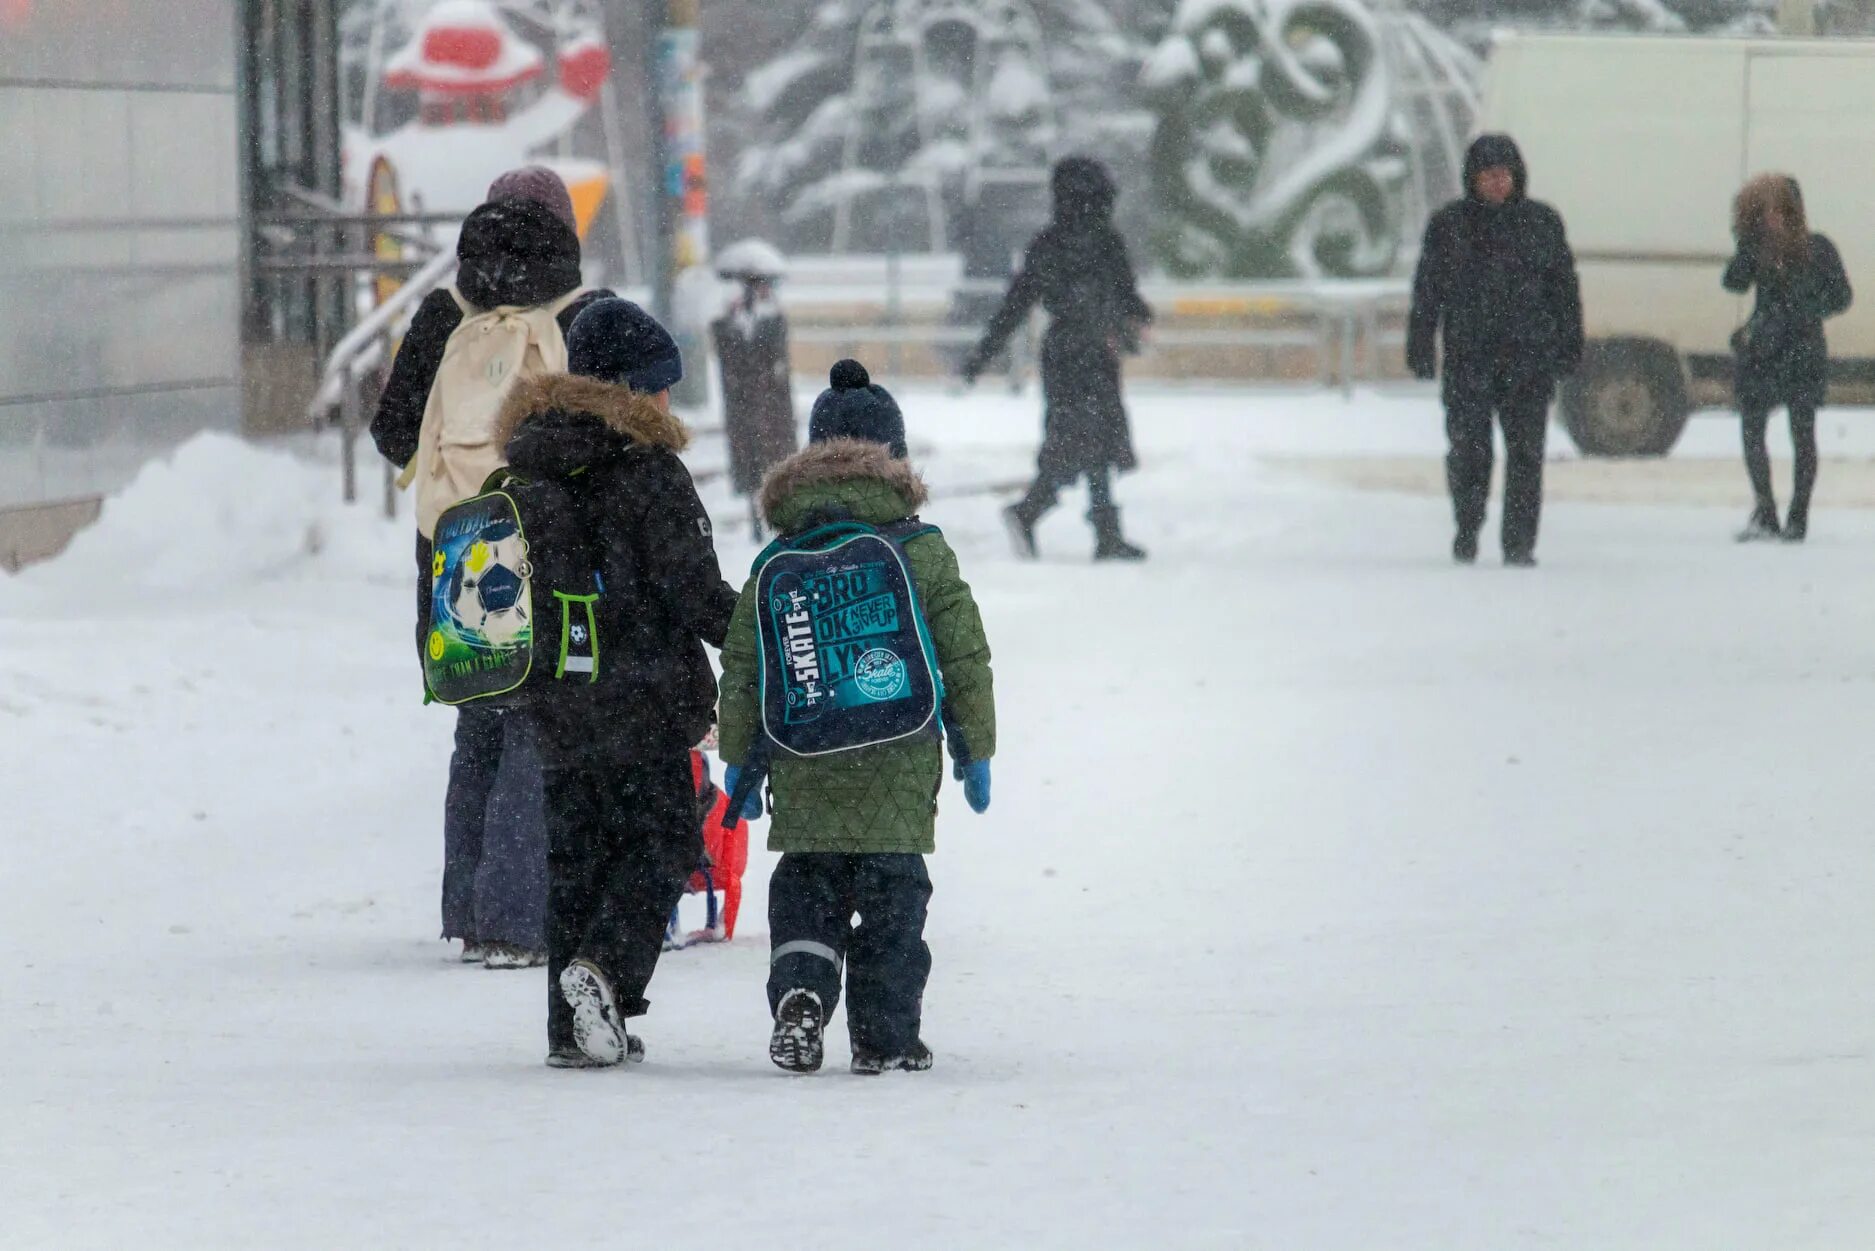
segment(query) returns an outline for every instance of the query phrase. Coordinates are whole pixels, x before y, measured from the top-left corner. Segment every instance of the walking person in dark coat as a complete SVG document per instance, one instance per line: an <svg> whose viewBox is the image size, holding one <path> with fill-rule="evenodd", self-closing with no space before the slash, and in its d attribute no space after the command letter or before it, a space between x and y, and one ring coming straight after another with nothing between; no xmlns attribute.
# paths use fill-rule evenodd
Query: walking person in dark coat
<svg viewBox="0 0 1875 1251"><path fill-rule="evenodd" d="M1807 518L1818 467L1815 422L1827 388L1828 349L1822 322L1849 309L1854 296L1837 249L1826 236L1809 231L1799 183L1786 175L1768 174L1751 180L1735 198L1733 217L1737 250L1722 276L1725 289L1741 294L1756 287L1756 303L1748 321L1735 336L1735 390L1742 418L1744 454L1756 504L1739 541L1777 539L1800 544L1807 537ZM1788 516L1780 528L1766 443L1770 411L1780 403L1788 407L1795 458L1793 493Z"/></svg>
<svg viewBox="0 0 1875 1251"><path fill-rule="evenodd" d="M1125 243L1111 220L1117 191L1105 168L1095 160L1076 157L1061 161L1052 173L1053 221L1030 243L1022 267L963 372L972 384L1038 303L1052 318L1042 345L1042 377L1045 401L1044 436L1035 479L1022 500L1004 512L1019 556L1036 556L1035 526L1055 506L1060 490L1085 475L1088 481L1097 560L1140 560L1146 553L1125 540L1112 494L1112 473L1137 467L1122 395L1122 356L1138 351L1141 329L1153 319L1151 310L1139 293Z"/></svg>
<svg viewBox="0 0 1875 1251"><path fill-rule="evenodd" d="M546 840L538 780L538 755L531 735L498 709L469 706L459 709L445 808L442 937L463 941L463 960L500 968L539 965L545 948ZM535 165L504 174L491 185L487 202L470 214L459 233L457 291L474 308L541 307L564 299L581 285L581 252L570 195L553 171ZM423 419L449 338L464 319L464 310L448 290L438 289L423 299L399 350L370 428L379 451L396 466L408 466L417 455ZM431 592L431 543L420 531L417 537L417 639L420 655ZM595 290L572 301L557 318L563 334L584 307L609 293Z"/></svg>
<svg viewBox="0 0 1875 1251"><path fill-rule="evenodd" d="M606 1066L644 1057L625 1023L649 1010L645 994L661 953L668 921L703 853L689 749L710 730L717 687L703 644L721 648L737 598L721 576L708 517L679 453L689 434L669 410L669 389L683 377L677 346L666 330L634 303L608 298L583 312L568 337L569 374L526 379L510 394L498 425L513 469L524 478L561 481L579 509L602 583L600 631L607 643L596 688L542 700L526 710L543 743L548 837L549 1066L571 1068Z"/></svg>
<svg viewBox="0 0 1875 1251"><path fill-rule="evenodd" d="M730 475L733 491L749 499L752 537L761 540L761 526L756 497L768 470L795 452L798 442L792 395L787 319L775 295L781 258L773 249L755 239L726 248L719 260L719 276L742 284L741 293L725 314L711 325L722 373Z"/></svg>
<svg viewBox="0 0 1875 1251"><path fill-rule="evenodd" d="M1503 430L1507 460L1501 540L1507 566L1533 567L1540 517L1548 413L1557 380L1580 364L1584 336L1578 278L1561 217L1552 207L1526 197L1527 171L1519 150L1508 136L1486 134L1471 144L1464 165L1466 196L1440 209L1428 223L1414 284L1406 357L1414 376L1428 381L1436 377L1435 335L1443 344L1443 390L1449 445L1447 477L1457 523L1452 556L1462 564L1475 562L1487 509L1493 460L1492 415Z"/></svg>

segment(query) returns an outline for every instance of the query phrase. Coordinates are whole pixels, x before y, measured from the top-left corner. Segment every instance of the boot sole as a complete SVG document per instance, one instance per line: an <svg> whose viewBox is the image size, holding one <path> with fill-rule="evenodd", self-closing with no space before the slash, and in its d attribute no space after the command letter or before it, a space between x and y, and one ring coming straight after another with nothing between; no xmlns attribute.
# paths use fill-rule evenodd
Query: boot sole
<svg viewBox="0 0 1875 1251"><path fill-rule="evenodd" d="M797 1017L784 1006L784 1015L778 1016L770 1039L769 1054L772 1063L785 1071L796 1073L813 1073L820 1069L824 1061L824 1023L820 1018L818 1007L809 1002L805 1013Z"/></svg>
<svg viewBox="0 0 1875 1251"><path fill-rule="evenodd" d="M602 978L590 967L577 963L565 969L560 978L560 992L572 1010L575 1043L583 1054L599 1065L610 1066L623 1063L629 1053L626 1032L620 1022L614 997Z"/></svg>

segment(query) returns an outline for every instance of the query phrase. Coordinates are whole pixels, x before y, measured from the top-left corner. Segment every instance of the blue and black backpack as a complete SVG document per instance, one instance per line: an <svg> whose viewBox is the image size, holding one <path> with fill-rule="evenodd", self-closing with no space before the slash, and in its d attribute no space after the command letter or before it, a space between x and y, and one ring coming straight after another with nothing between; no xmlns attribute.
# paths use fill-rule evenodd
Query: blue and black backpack
<svg viewBox="0 0 1875 1251"><path fill-rule="evenodd" d="M754 561L761 723L753 757L730 807L732 818L765 771L773 750L800 757L826 756L923 736L942 738L943 678L903 544L938 529L913 517L881 528L854 521L835 521L775 540Z"/></svg>

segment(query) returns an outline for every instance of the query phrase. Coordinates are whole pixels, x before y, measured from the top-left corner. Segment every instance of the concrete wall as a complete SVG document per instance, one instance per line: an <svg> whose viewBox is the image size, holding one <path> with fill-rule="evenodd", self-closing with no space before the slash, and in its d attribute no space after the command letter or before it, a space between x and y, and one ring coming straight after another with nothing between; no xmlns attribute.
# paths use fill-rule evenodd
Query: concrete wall
<svg viewBox="0 0 1875 1251"><path fill-rule="evenodd" d="M119 487L143 461L202 428L240 428L240 171L237 93L237 0L37 0L30 6L0 7L0 152L7 154L0 182L0 510L84 499Z"/></svg>

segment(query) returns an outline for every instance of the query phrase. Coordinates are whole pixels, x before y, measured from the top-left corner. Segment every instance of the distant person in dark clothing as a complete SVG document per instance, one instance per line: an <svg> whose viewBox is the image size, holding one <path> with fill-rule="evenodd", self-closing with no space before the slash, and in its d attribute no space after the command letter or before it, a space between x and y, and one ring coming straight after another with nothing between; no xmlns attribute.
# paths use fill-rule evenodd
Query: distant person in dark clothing
<svg viewBox="0 0 1875 1251"><path fill-rule="evenodd" d="M1800 544L1806 538L1808 512L1817 472L1816 413L1826 396L1828 353L1822 322L1849 309L1853 296L1839 253L1827 236L1809 231L1799 183L1787 176L1767 173L1752 180L1737 194L1732 219L1738 250L1724 271L1723 286L1740 294L1756 288L1756 302L1749 320L1734 336L1736 397L1742 415L1744 455L1755 499L1754 510L1739 541L1777 539ZM1774 498L1766 439L1770 411L1779 404L1787 405L1796 460L1790 513L1781 526Z"/></svg>
<svg viewBox="0 0 1875 1251"><path fill-rule="evenodd" d="M504 174L490 186L488 200L465 219L457 245L459 264L455 286L432 291L420 304L395 360L370 428L379 452L414 479L424 440L424 421L450 337L469 315L499 308L536 309L562 304L555 320L562 339L581 310L609 292L581 292L581 251L571 199L557 174L534 165ZM469 706L459 709L445 810L442 937L463 941L463 960L501 968L536 966L545 960L546 843L535 741L499 709ZM459 501L440 488L452 480L436 473L418 483L417 588L417 641L420 653L431 595L431 543L421 518ZM451 439L448 451L466 463L458 477L475 483L505 461L504 450L485 437L474 445ZM439 452L438 431L430 430L431 457Z"/></svg>
<svg viewBox="0 0 1875 1251"><path fill-rule="evenodd" d="M1045 402L1044 435L1036 477L1023 499L1004 512L1019 556L1036 556L1035 527L1056 503L1060 490L1085 475L1088 481L1097 560L1141 560L1147 553L1126 541L1112 494L1111 473L1132 470L1137 464L1122 396L1122 356L1138 351L1141 332L1152 319L1152 311L1140 295L1124 241L1111 221L1117 190L1105 168L1095 160L1076 157L1061 161L1052 173L1053 221L1030 243L1023 266L962 372L972 384L1038 303L1052 318L1042 346L1042 376Z"/></svg>
<svg viewBox="0 0 1875 1251"><path fill-rule="evenodd" d="M746 241L728 248L719 259L719 276L742 284L738 298L711 326L722 374L731 484L734 492L749 499L752 537L761 539L761 527L756 498L768 470L796 452L798 441L791 386L792 381L787 318L775 294L782 257L760 241Z"/></svg>
<svg viewBox="0 0 1875 1251"><path fill-rule="evenodd" d="M1417 378L1430 381L1439 374L1434 337L1443 345L1443 391L1449 443L1447 474L1457 524L1452 556L1462 564L1474 563L1486 516L1493 460L1492 423L1494 413L1505 438L1507 466L1501 541L1506 565L1533 567L1540 517L1548 412L1558 378L1573 372L1582 357L1584 332L1577 274L1561 217L1551 206L1526 198L1527 170L1515 143L1505 135L1483 135L1470 146L1464 165L1466 196L1440 209L1428 223L1414 284L1407 348L1407 364Z"/></svg>

